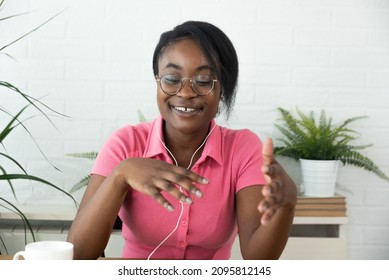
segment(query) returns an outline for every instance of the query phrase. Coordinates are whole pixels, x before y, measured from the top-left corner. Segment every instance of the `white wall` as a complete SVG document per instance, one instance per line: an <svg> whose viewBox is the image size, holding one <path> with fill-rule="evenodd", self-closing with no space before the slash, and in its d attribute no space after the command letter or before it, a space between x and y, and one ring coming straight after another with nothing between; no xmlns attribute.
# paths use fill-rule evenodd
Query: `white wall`
<svg viewBox="0 0 389 280"><path fill-rule="evenodd" d="M64 171L60 173L49 166L27 135L20 129L7 144L8 151L26 165L30 171L58 181L67 188L89 169L90 162L72 160L63 156L71 152L96 151L112 131L127 123L137 123L137 109L141 109L148 120L156 117L155 88L151 65L152 53L160 33L187 19L211 21L225 31L235 44L240 60L240 87L234 111L227 125L234 128L249 127L261 137L274 135L275 108L279 106L290 109L297 106L301 109L319 111L324 108L336 121L357 115L369 115L355 127L362 133L360 143L375 143L364 152L389 174L389 91L389 0L260 0L232 1L208 0L186 1L166 1L86 0L82 1L36 0L9 1L2 15L30 11L35 11L26 17L20 17L1 23L0 36L1 45L22 34L64 8L68 9L27 39L7 50L17 61L0 56L0 80L7 79L35 97L45 96L43 101L71 118L54 118L57 130L42 118L35 118L26 123L48 158ZM347 232L348 244L348 259L389 259L389 183L359 169L342 167L339 176L340 192L347 196L349 220ZM1 104L16 110L22 106L21 99L1 94ZM52 202L52 197L46 193L46 197L37 201ZM294 175L296 164L287 165ZM218 123L227 124L221 117ZM26 203L37 203L28 198Z"/></svg>

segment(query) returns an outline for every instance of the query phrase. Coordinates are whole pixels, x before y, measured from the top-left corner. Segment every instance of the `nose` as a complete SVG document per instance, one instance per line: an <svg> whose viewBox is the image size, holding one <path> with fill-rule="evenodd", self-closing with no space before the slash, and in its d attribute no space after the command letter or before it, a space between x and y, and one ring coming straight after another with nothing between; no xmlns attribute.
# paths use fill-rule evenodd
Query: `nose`
<svg viewBox="0 0 389 280"><path fill-rule="evenodd" d="M176 94L178 95L187 98L191 98L197 96L196 92L194 91L192 87L191 80L188 78L182 80L182 86L181 90Z"/></svg>

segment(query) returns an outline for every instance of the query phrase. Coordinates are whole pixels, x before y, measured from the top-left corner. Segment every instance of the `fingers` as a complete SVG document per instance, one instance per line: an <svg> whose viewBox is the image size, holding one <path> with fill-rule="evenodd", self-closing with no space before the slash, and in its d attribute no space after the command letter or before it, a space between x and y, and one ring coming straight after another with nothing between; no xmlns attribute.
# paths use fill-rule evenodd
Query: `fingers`
<svg viewBox="0 0 389 280"><path fill-rule="evenodd" d="M208 184L208 180L205 178L201 176L186 169L180 167L176 167L176 168L166 175L166 180L174 184L176 184L180 186L187 191L192 194L199 198L201 198L203 194L202 193L200 189L193 184L193 182L196 182L204 185Z"/></svg>
<svg viewBox="0 0 389 280"><path fill-rule="evenodd" d="M261 222L263 225L268 223L275 213L279 205L278 205L282 198L282 182L277 179L279 172L281 171L274 157L273 150L273 142L271 138L267 138L263 144L262 153L263 160L262 171L265 177L266 185L262 189L262 194L265 198L259 203L258 208L259 212L262 213Z"/></svg>
<svg viewBox="0 0 389 280"><path fill-rule="evenodd" d="M280 181L276 179L274 180L272 180L269 184L264 186L262 190L262 192L263 196L268 197L277 197L281 195L281 188L283 187L283 183Z"/></svg>
<svg viewBox="0 0 389 280"><path fill-rule="evenodd" d="M166 182L165 186L156 187L152 186L149 187L147 193L151 196L162 206L167 210L169 211L173 211L174 209L173 205L163 196L161 192L164 190L164 191L168 192L174 197L178 200L183 203L191 204L193 202L191 198L186 196L176 187L170 183Z"/></svg>
<svg viewBox="0 0 389 280"><path fill-rule="evenodd" d="M181 202L189 204L193 203L193 200L182 191L185 190L199 198L203 195L200 189L194 185L194 181L195 182L203 184L208 184L208 180L202 177L197 174L183 168L177 167L171 171L164 174L164 180L156 179L153 184L146 187L148 193L162 206L169 211L173 211L175 209L172 205L161 193L161 191L165 191Z"/></svg>
<svg viewBox="0 0 389 280"><path fill-rule="evenodd" d="M208 184L208 180L205 178L187 169L170 164L160 160L144 158L130 158L121 162L118 166L115 174L121 178L125 184L136 190L151 196L160 204L170 211L174 208L164 197L160 192L165 191L181 202L186 203L192 203L192 200L188 194L192 194L197 197L202 197L202 191L194 184L199 184L203 185Z"/></svg>
<svg viewBox="0 0 389 280"><path fill-rule="evenodd" d="M162 206L167 210L170 212L174 210L174 208L162 195L159 191L159 190L155 188L153 191L154 192L149 194Z"/></svg>
<svg viewBox="0 0 389 280"><path fill-rule="evenodd" d="M273 146L273 142L271 138L267 138L264 143L263 146L262 150L262 154L265 166L273 163L274 161Z"/></svg>
<svg viewBox="0 0 389 280"><path fill-rule="evenodd" d="M263 214L262 215L261 220L261 224L264 225L268 224L271 219L274 215L277 209L276 205L276 201L274 197L269 197L263 200L262 200L258 206L258 211Z"/></svg>
<svg viewBox="0 0 389 280"><path fill-rule="evenodd" d="M273 163L269 164L263 164L262 167L262 172L269 177L273 177L274 175L278 174L280 170L280 166L274 161Z"/></svg>
<svg viewBox="0 0 389 280"><path fill-rule="evenodd" d="M275 213L275 209L271 208L267 209L262 215L261 220L261 225L265 225L268 224L274 215Z"/></svg>
<svg viewBox="0 0 389 280"><path fill-rule="evenodd" d="M275 214L280 207L294 207L297 199L295 184L282 167L275 159L273 152L273 143L271 138L268 138L264 143L262 151L263 161L262 170L265 180L265 185L262 189L263 200L258 204L258 210L262 215L261 220L261 224L267 224Z"/></svg>
<svg viewBox="0 0 389 280"><path fill-rule="evenodd" d="M258 207L258 211L262 214L261 220L261 224L264 225L268 223L274 215L279 207L281 202L283 198L283 183L278 180L273 180L267 185L263 186L262 190L263 200L259 203Z"/></svg>
<svg viewBox="0 0 389 280"><path fill-rule="evenodd" d="M275 177L279 172L279 166L276 161L273 154L273 143L271 139L272 138L267 138L264 144L262 152L263 160L262 171L265 176L266 183L269 184L272 182L274 176Z"/></svg>

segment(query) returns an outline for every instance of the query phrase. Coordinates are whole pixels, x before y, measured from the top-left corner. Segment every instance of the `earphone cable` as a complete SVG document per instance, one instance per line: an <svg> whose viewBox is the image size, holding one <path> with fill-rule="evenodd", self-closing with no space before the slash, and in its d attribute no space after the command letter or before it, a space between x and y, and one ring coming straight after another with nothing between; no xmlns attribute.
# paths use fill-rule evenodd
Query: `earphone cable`
<svg viewBox="0 0 389 280"><path fill-rule="evenodd" d="M180 201L181 210L175 226L173 230L159 243L149 255L147 259L149 261L151 257L166 240L168 240L173 233L178 229L179 223L183 214L183 202ZM203 147L213 130L215 129L216 125L214 125L201 144L195 151L192 156L189 165L188 164L187 170L189 170L192 164L195 154ZM162 140L158 131L157 132L160 141L166 150L171 156L174 161L176 166L178 166L178 163L172 152L170 151ZM179 189L182 193L182 189L181 185Z"/></svg>

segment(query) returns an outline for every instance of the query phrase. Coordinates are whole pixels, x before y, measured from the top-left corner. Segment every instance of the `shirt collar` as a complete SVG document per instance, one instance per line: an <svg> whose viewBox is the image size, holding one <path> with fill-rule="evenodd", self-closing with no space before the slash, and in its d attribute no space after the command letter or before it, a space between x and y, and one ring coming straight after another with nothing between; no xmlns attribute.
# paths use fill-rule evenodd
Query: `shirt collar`
<svg viewBox="0 0 389 280"><path fill-rule="evenodd" d="M151 158L161 154L165 155L165 158L170 158L167 153L166 149L162 143L163 139L163 129L162 131L163 123L163 118L159 115L151 124L148 138L146 148L144 153L144 157ZM220 126L216 124L214 118L211 122L211 129L216 126L210 134L204 147L202 155L198 162L200 163L205 161L206 157L212 157L215 161L221 165L223 161L222 152L221 154L223 140Z"/></svg>
<svg viewBox="0 0 389 280"><path fill-rule="evenodd" d="M149 135L147 139L147 143L146 148L144 152L144 157L151 158L156 156L160 154L163 154L167 156L167 152L163 144L162 145L163 137L163 129L162 131L163 120L161 116L158 116L151 124L150 126Z"/></svg>

